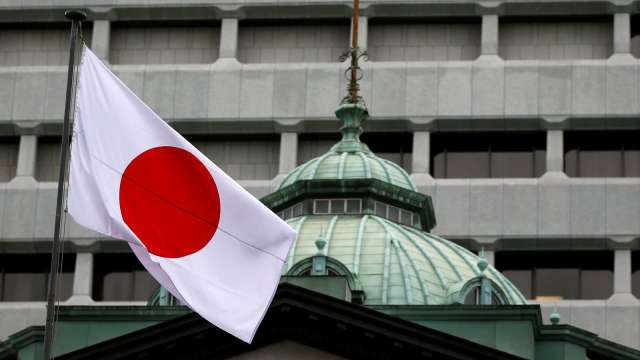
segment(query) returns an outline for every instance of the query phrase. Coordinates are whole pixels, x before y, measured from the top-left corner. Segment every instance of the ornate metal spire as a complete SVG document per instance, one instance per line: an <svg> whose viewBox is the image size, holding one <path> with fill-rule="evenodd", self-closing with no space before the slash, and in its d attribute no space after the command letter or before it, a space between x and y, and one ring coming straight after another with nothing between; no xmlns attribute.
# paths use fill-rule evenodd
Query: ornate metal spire
<svg viewBox="0 0 640 360"><path fill-rule="evenodd" d="M359 60L361 59L367 62L368 58L367 52L359 49L358 42L359 20L359 0L354 0L353 5L352 25L351 44L351 48L340 56L340 60L343 61L350 57L350 67L345 71L345 75L349 81L347 88L348 94L342 101L342 103L349 103L353 104L364 103L363 98L359 94L359 85L358 81L363 77L362 70L359 66Z"/></svg>

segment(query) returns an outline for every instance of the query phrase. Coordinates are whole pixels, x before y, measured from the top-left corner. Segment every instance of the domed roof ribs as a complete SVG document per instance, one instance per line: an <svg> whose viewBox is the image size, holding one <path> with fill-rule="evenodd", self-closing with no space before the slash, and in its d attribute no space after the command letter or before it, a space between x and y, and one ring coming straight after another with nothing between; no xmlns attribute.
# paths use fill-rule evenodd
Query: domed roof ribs
<svg viewBox="0 0 640 360"><path fill-rule="evenodd" d="M317 172L322 162L327 158L332 155L333 155L333 152L329 151L320 157L318 159L315 163L315 165L310 176L311 179L315 178Z"/></svg>
<svg viewBox="0 0 640 360"><path fill-rule="evenodd" d="M405 179L407 183L411 188L413 191L417 191L417 189L414 183L409 176L407 172L406 172L397 164L393 162L386 159L382 159L391 166L396 167L403 176Z"/></svg>
<svg viewBox="0 0 640 360"><path fill-rule="evenodd" d="M338 219L338 218L337 214L331 218L327 231L325 235L326 242L325 249L325 256L329 256L329 254L330 242L333 236L335 225Z"/></svg>
<svg viewBox="0 0 640 360"><path fill-rule="evenodd" d="M381 158L380 158L376 156L371 158L375 159L383 170L386 178L389 183L393 183L393 182L387 168Z"/></svg>
<svg viewBox="0 0 640 360"><path fill-rule="evenodd" d="M340 155L340 157L338 169L338 179L343 179L344 177L344 173L345 161L347 157L347 153L345 152Z"/></svg>
<svg viewBox="0 0 640 360"><path fill-rule="evenodd" d="M441 249L430 241L428 240L432 240L427 237L427 241L424 242L429 245L435 251L436 251L441 258L444 259L458 279L458 280L462 280L463 278L460 272L459 271L449 259L442 251ZM409 229L420 237L424 238L424 234L413 231L414 229L410 227L403 227ZM448 285L444 285L445 290L446 289ZM393 224L394 226L398 226L399 225ZM413 239L411 240L415 242Z"/></svg>
<svg viewBox="0 0 640 360"><path fill-rule="evenodd" d="M404 287L405 293L405 297L407 304L412 304L413 302L412 286L408 274L407 267L406 263L404 259L401 255L401 243L396 240L392 235L390 239L391 244L395 251L395 254L398 259L402 276Z"/></svg>
<svg viewBox="0 0 640 360"><path fill-rule="evenodd" d="M357 153L362 160L364 169L365 169L365 173L367 178L371 178L371 169L369 165L368 161L366 157L362 152L359 152Z"/></svg>
<svg viewBox="0 0 640 360"><path fill-rule="evenodd" d="M287 268L286 266L287 271L290 270L293 265L293 262L295 254L296 247L296 243L294 243L290 250L287 262ZM297 234L299 235L300 230L302 227L307 218L307 216L302 216L296 225L295 229ZM296 241L297 243L297 238Z"/></svg>
<svg viewBox="0 0 640 360"><path fill-rule="evenodd" d="M494 267L490 266L489 270L498 283L500 283L502 289L506 292L513 302L520 300L526 303L526 299L523 297L519 291L515 290L513 284L509 281L505 281L502 274L499 273Z"/></svg>
<svg viewBox="0 0 640 360"><path fill-rule="evenodd" d="M468 258L461 253L461 249L467 251L463 248L459 249L457 245L453 244L446 240L444 240L434 235L429 233L425 234L414 230L413 228L409 228L409 230L418 235L425 236L442 244L449 248L453 252L465 262L468 266L476 275L480 275L480 273L476 266L468 260ZM454 267L455 270L461 280L462 280L462 277L456 267Z"/></svg>
<svg viewBox="0 0 640 360"><path fill-rule="evenodd" d="M398 242L399 247L407 258L418 280L421 291L423 298L424 304L429 304L429 300L428 291L424 284L424 280L423 280L420 272L412 258L408 253L407 249L402 242ZM405 286L411 286L410 280ZM409 303L412 303L412 300L407 299Z"/></svg>
<svg viewBox="0 0 640 360"><path fill-rule="evenodd" d="M388 303L388 289L389 283L390 261L390 245L391 241L390 239L390 235L386 234L384 242L385 240L384 263L383 268L382 291L382 297L381 301L383 305Z"/></svg>
<svg viewBox="0 0 640 360"><path fill-rule="evenodd" d="M362 248L363 237L366 224L368 219L369 219L369 215L364 215L361 219L359 225L357 234L354 254L353 263L353 273L357 275L359 273L360 259Z"/></svg>
<svg viewBox="0 0 640 360"><path fill-rule="evenodd" d="M446 282L438 267L436 267L429 256L419 245L414 239L408 236L402 231L398 231L401 235L415 246L421 254L427 261L432 268L441 285L443 289L447 288ZM397 225L391 222L386 222L385 220L381 219L376 216L372 216L377 222L383 226L388 233L390 233L390 229L388 227L387 223L395 227L399 225Z"/></svg>

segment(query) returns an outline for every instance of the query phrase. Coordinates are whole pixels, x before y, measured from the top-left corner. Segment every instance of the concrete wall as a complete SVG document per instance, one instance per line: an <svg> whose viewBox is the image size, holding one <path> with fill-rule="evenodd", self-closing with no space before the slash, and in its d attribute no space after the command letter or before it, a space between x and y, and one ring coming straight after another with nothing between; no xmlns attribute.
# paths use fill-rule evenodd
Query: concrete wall
<svg viewBox="0 0 640 360"><path fill-rule="evenodd" d="M371 61L434 61L457 60L472 60L480 56L480 37L481 31L479 23L463 24L426 24L370 24L368 32L369 36L367 46Z"/></svg>
<svg viewBox="0 0 640 360"><path fill-rule="evenodd" d="M561 2L531 4L509 0L493 5L462 1L451 7L439 2L408 3L371 0L363 8L360 45L372 52L372 61L365 63L361 89L373 118L364 125L367 131L414 132L411 173L421 191L433 196L438 222L434 232L485 249L489 260L503 248L561 248L614 249L616 256L613 298L594 301L569 301L557 303L564 320L624 344L639 348L640 302L630 294L630 249L637 248L640 231L640 178L568 178L563 172L563 130L568 129L638 129L640 108L639 61L632 57L628 9L587 2L579 4L580 13L613 17L612 23L597 29L584 25L554 26L540 37L526 26L512 31L500 16L574 15L577 4ZM254 3L220 2L203 8L199 1L182 1L180 9L146 0L132 0L120 8L113 2L65 0L23 3L11 0L0 5L0 22L62 22L61 9L91 3L90 17L97 20L90 35L93 48L142 99L183 134L259 134L282 138L267 143L225 142L225 158L217 160L239 166L240 183L257 197L271 192L285 173L329 144L298 144L299 133L336 133L338 126L332 113L345 92L344 65L333 56L349 47L348 26L334 28L297 23L293 26L254 26L249 19L290 18L346 19L351 13L346 3L304 5L306 1L283 0L276 6ZM64 66L33 66L28 62L0 64L0 134L20 137L14 175L0 181L0 252L46 252L50 248L55 200L55 150L37 139L60 133L66 76ZM431 179L430 174L430 134L437 131L520 130L547 130L546 173L538 179ZM69 221L67 246L77 254L73 294L66 304L91 304L93 252L125 250ZM1 303L0 308L0 340L27 325L43 323L43 303ZM516 61L499 49L520 45L532 37L546 47L592 46L590 60L586 51L562 51L563 57L535 57ZM474 17L480 22L479 56L459 57L457 48L478 44L476 29L461 30L458 24L440 25L439 30L414 21L423 16ZM160 22L155 29L121 28L116 21L148 21L152 19L197 21L220 18L222 24L180 30ZM447 58L415 57L414 46L446 47ZM369 20L381 16L412 17L412 25L391 25ZM0 53L19 51L0 41ZM332 48L321 56L308 48ZM298 36L313 45L298 46ZM212 145L212 158L223 151ZM598 46L610 46L606 52L593 51ZM0 30L0 39L8 32L6 26ZM30 57L43 62L43 56Z"/></svg>
<svg viewBox="0 0 640 360"><path fill-rule="evenodd" d="M567 22L508 22L500 25L500 56L505 59L514 60L535 59L539 60L564 59L605 59L613 53L613 28L611 22Z"/></svg>
<svg viewBox="0 0 640 360"><path fill-rule="evenodd" d="M113 26L111 37L111 49L110 62L114 64L196 64L211 63L218 58L220 31L219 25L187 27L189 26L152 27Z"/></svg>
<svg viewBox="0 0 640 360"><path fill-rule="evenodd" d="M345 50L345 45L349 40L349 25L305 25L259 26L245 25L241 24L239 29L238 46L238 61L245 63L279 63L302 62L338 62L338 58Z"/></svg>

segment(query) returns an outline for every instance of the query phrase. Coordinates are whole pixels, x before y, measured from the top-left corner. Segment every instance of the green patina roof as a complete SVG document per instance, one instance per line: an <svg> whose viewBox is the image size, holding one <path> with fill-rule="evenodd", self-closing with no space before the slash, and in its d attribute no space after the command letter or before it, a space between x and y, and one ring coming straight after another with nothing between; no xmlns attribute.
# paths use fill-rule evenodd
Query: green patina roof
<svg viewBox="0 0 640 360"><path fill-rule="evenodd" d="M361 123L367 119L368 113L365 107L360 104L343 104L336 110L336 115L343 121L344 125L341 130L343 136L340 142L333 146L330 151L299 166L286 176L277 189L281 189L301 180L334 179L377 179L407 189L415 191L416 187L406 171L393 162L376 156L366 145L360 141L359 136L362 132Z"/></svg>
<svg viewBox="0 0 640 360"><path fill-rule="evenodd" d="M344 103L336 111L337 117L343 121L342 139L325 154L298 167L286 176L276 191L262 200L275 211L279 211L306 198L312 199L335 196L360 197L372 196L376 199L415 212L417 197L421 197L420 206L424 211L422 231L372 214L370 210L357 214L322 215L310 213L286 221L299 233L290 254L287 265L293 274L301 264L318 254L316 240L321 236L328 242L321 253L342 264L359 279L366 296L365 304L450 304L464 302L465 295L479 284L486 284L485 293L492 289L503 304L526 304L526 300L513 284L482 258L455 244L427 232L436 224L430 197L418 193L407 172L394 163L377 157L359 138L362 131L361 125L368 117L367 109L363 104ZM358 183L367 182L368 187Z"/></svg>
<svg viewBox="0 0 640 360"><path fill-rule="evenodd" d="M465 285L482 274L477 265L480 258L462 247L432 234L373 215L309 215L290 219L287 221L298 233L296 242L290 253L288 264L289 268L298 262L315 255L317 251L315 242L322 233L327 242L323 253L341 262L359 279L366 294L366 304L449 304L457 302L460 291ZM526 300L513 284L490 265L484 272L485 276L493 282L495 288L504 295L505 300L510 304L526 304Z"/></svg>

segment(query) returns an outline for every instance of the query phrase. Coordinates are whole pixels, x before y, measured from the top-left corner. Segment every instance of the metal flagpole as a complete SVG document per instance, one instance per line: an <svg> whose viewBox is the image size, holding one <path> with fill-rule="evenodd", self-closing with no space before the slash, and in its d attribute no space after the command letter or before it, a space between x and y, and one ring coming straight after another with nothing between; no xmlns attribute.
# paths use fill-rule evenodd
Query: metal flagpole
<svg viewBox="0 0 640 360"><path fill-rule="evenodd" d="M45 330L43 359L48 360L51 358L51 353L53 341L53 332L55 309L55 298L56 282L59 263L60 243L61 216L64 192L64 186L68 157L70 128L69 119L71 110L72 94L73 90L76 46L81 22L86 18L85 12L74 10L70 10L65 13L65 17L71 20L70 46L65 106L62 139L62 145L60 155L60 164L58 184L54 234L51 258L51 265L48 278L47 297L47 312Z"/></svg>

